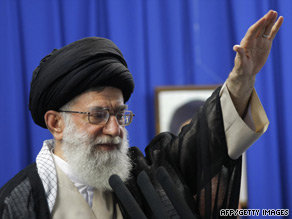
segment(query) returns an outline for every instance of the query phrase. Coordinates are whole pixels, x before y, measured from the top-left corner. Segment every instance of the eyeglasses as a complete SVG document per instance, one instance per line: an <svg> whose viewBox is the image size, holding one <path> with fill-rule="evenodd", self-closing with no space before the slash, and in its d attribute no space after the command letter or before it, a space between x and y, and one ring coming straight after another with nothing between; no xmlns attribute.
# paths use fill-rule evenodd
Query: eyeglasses
<svg viewBox="0 0 292 219"><path fill-rule="evenodd" d="M130 125L133 119L134 114L130 111L126 110L127 111L119 111L115 113L110 113L109 109L100 109L96 110L96 109L89 112L70 111L62 110L58 110L58 112L70 113L87 114L88 116L88 120L91 124L100 125L105 125L108 121L111 115L113 115L116 117L117 121L120 126L126 126Z"/></svg>

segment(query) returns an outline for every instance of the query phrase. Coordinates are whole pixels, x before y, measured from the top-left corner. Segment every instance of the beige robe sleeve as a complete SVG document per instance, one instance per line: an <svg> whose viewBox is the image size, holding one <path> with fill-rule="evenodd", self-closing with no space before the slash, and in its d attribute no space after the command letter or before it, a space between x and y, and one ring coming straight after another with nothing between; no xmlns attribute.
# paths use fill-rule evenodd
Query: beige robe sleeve
<svg viewBox="0 0 292 219"><path fill-rule="evenodd" d="M269 124L269 121L261 103L257 95L255 90L253 90L251 98L249 104L247 113L243 119L239 116L232 101L228 90L225 82L220 92L220 98L222 111L223 115L224 125L227 142L228 154L232 159L236 159L242 155L242 153L248 149L267 129Z"/></svg>

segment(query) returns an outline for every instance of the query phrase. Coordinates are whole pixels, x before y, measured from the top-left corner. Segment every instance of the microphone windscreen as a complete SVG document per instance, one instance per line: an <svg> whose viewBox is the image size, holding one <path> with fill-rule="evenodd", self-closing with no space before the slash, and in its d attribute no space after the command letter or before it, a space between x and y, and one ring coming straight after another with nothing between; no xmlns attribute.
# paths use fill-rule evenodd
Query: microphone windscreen
<svg viewBox="0 0 292 219"><path fill-rule="evenodd" d="M137 218L146 219L146 217L135 200L134 198L121 179L118 175L114 174L109 179L109 183L113 190L130 217L131 218L135 219Z"/></svg>
<svg viewBox="0 0 292 219"><path fill-rule="evenodd" d="M190 209L180 193L179 192L172 180L167 172L164 167L163 168L162 166L157 169L157 178L161 185L165 191L170 200L174 206L181 218L196 218L192 213Z"/></svg>
<svg viewBox="0 0 292 219"><path fill-rule="evenodd" d="M140 188L145 198L153 213L155 217L156 218L160 219L165 219L169 218L161 202L159 197L154 188L148 176L145 171L142 171L138 176L137 181L138 185Z"/></svg>

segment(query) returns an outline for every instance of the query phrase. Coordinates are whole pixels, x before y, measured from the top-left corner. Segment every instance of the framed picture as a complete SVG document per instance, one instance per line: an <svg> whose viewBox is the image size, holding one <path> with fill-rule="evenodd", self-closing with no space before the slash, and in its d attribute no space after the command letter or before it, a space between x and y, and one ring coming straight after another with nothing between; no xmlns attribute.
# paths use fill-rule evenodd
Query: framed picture
<svg viewBox="0 0 292 219"><path fill-rule="evenodd" d="M159 134L161 132L169 131L175 134L179 133L181 127L190 120L194 113L206 100L219 85L211 85L209 86L163 86L155 88L155 112L156 134ZM246 153L243 154L242 177L241 181L240 202L240 208L247 208L248 200L247 181L246 158Z"/></svg>
<svg viewBox="0 0 292 219"><path fill-rule="evenodd" d="M180 127L185 122L192 117L194 110L198 109L219 85L212 85L208 86L173 86L157 87L155 90L155 108L156 132L157 134L161 132L168 131L175 132L173 133L177 134Z"/></svg>

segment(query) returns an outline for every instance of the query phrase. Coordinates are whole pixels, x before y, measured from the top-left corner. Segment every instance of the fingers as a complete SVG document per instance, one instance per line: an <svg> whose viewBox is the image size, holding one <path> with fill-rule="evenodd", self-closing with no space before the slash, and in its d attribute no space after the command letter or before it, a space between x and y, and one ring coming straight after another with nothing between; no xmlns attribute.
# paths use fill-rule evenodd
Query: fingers
<svg viewBox="0 0 292 219"><path fill-rule="evenodd" d="M256 37L262 37L263 35L268 36L265 38L268 38L273 39L278 31L283 22L283 16L279 17L278 21L276 23L277 16L277 12L272 10L271 10L266 14L253 25L249 28L248 32L247 32L245 37L249 38Z"/></svg>
<svg viewBox="0 0 292 219"><path fill-rule="evenodd" d="M281 16L280 16L277 21L273 26L270 34L270 38L269 36L270 39L274 39L282 24L284 20L285 19Z"/></svg>
<svg viewBox="0 0 292 219"><path fill-rule="evenodd" d="M259 31L263 29L265 26L266 22L266 18L265 16L263 17L250 27L247 32L245 37L248 38L252 38L258 36Z"/></svg>
<svg viewBox="0 0 292 219"><path fill-rule="evenodd" d="M266 24L265 28L262 28L259 32L258 36L264 36L262 35L269 36L265 38L270 38L270 33L272 29L272 28L274 25L277 18L277 12L275 11L270 11L268 14L266 22Z"/></svg>
<svg viewBox="0 0 292 219"><path fill-rule="evenodd" d="M263 30L265 30L267 23L268 20L273 16L274 12L270 10L269 12L265 14L265 15L249 28L247 33L246 36L247 37L256 37L263 34Z"/></svg>

